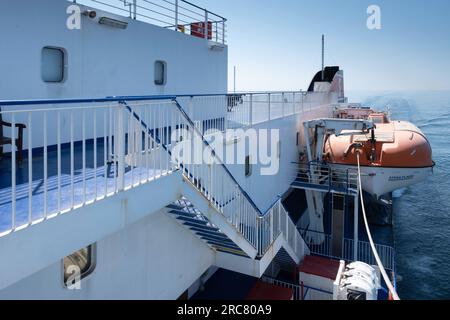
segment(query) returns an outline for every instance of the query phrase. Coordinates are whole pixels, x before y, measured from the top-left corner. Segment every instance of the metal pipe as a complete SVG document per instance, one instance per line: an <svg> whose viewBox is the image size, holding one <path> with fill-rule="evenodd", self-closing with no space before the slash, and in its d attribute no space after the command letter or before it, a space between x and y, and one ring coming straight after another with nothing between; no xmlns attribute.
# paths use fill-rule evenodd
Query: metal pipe
<svg viewBox="0 0 450 320"><path fill-rule="evenodd" d="M178 31L178 19L179 17L178 18L179 10L179 5L178 1L180 0L175 0L175 31Z"/></svg>
<svg viewBox="0 0 450 320"><path fill-rule="evenodd" d="M321 77L323 82L325 80L324 73L324 58L325 42L325 37L326 36L322 35L322 73Z"/></svg>

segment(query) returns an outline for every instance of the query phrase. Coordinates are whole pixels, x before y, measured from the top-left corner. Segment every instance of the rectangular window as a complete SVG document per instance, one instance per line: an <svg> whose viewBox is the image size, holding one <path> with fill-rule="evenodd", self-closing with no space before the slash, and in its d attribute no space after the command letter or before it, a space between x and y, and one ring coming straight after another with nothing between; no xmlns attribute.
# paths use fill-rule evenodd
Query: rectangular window
<svg viewBox="0 0 450 320"><path fill-rule="evenodd" d="M53 83L62 82L64 79L64 75L65 55L63 50L58 48L49 47L45 47L42 49L41 66L41 74L43 82L49 82Z"/></svg>
<svg viewBox="0 0 450 320"><path fill-rule="evenodd" d="M297 132L296 137L296 145L299 146L300 134L301 133Z"/></svg>
<svg viewBox="0 0 450 320"><path fill-rule="evenodd" d="M245 176L247 177L251 176L252 173L251 160L250 156L246 156L245 161Z"/></svg>
<svg viewBox="0 0 450 320"><path fill-rule="evenodd" d="M165 62L163 61L156 61L155 64L155 70L154 81L155 85L157 85L161 86L166 84L167 68L167 66Z"/></svg>
<svg viewBox="0 0 450 320"><path fill-rule="evenodd" d="M64 277L64 283L68 288L77 278L80 280L85 278L93 272L95 268L95 245L91 245L87 247L82 249L68 256L63 259Z"/></svg>

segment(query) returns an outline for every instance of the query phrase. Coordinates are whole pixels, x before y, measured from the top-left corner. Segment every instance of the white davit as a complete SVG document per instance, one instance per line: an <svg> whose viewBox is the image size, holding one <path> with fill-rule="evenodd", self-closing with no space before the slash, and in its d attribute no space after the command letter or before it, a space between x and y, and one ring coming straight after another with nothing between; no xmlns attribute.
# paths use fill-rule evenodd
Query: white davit
<svg viewBox="0 0 450 320"><path fill-rule="evenodd" d="M361 262L355 262L345 265L345 261L341 261L341 263L333 289L333 300L377 300L378 295L378 291L380 288L380 279L379 272L376 268Z"/></svg>

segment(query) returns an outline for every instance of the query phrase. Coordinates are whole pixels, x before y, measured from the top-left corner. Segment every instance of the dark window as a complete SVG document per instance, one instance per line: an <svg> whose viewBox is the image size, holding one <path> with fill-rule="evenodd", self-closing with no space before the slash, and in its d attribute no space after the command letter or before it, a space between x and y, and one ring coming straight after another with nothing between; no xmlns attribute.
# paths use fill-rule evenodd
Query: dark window
<svg viewBox="0 0 450 320"><path fill-rule="evenodd" d="M167 65L166 62L162 61L156 61L155 64L155 70L154 81L155 85L159 85L161 86L166 84L167 69Z"/></svg>
<svg viewBox="0 0 450 320"><path fill-rule="evenodd" d="M67 283L69 279L78 269L80 273L80 279L85 278L93 272L95 268L95 245L92 245L85 248L81 249L74 253L68 256L63 259L64 275L64 284L68 284Z"/></svg>
<svg viewBox="0 0 450 320"><path fill-rule="evenodd" d="M62 82L64 79L65 57L64 50L58 48L48 47L44 47L42 51L41 64L41 74L43 82L54 82L52 83Z"/></svg>
<svg viewBox="0 0 450 320"><path fill-rule="evenodd" d="M246 156L245 161L245 176L247 177L251 176L252 172L251 161L250 156Z"/></svg>

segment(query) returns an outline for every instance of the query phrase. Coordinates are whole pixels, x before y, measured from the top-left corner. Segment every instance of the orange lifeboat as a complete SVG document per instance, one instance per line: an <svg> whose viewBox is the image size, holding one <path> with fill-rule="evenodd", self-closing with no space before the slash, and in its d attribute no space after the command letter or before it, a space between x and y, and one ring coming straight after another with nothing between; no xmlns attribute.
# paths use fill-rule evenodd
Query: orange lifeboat
<svg viewBox="0 0 450 320"><path fill-rule="evenodd" d="M362 175L362 185L364 190L378 197L382 195L420 182L427 178L432 173L434 165L431 146L423 132L413 124L403 121L391 121L385 113L377 113L370 109L358 108L352 108L337 111L337 118L365 119L374 122L376 128L365 134L349 130L341 132L340 136L332 135L328 136L324 148L324 161L337 166L356 167L357 163L356 152L360 152L360 159Z"/></svg>

